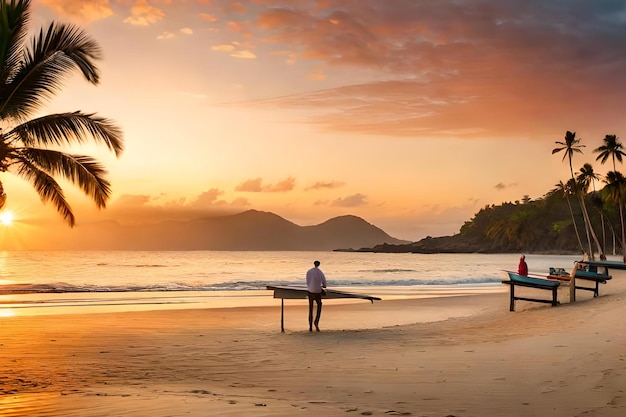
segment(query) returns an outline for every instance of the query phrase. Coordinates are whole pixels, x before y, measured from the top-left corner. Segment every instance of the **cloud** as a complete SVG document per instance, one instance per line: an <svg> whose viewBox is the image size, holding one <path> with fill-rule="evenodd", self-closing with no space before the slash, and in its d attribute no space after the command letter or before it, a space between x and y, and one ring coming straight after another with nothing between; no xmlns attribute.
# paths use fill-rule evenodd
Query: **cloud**
<svg viewBox="0 0 626 417"><path fill-rule="evenodd" d="M223 45L215 45L211 47L211 50L218 51L226 52L230 52L234 50L235 48L235 46L231 44L225 44Z"/></svg>
<svg viewBox="0 0 626 417"><path fill-rule="evenodd" d="M213 15L206 13L200 13L200 18L209 22L214 23L218 21L218 18Z"/></svg>
<svg viewBox="0 0 626 417"><path fill-rule="evenodd" d="M243 51L239 51L233 52L233 53L229 55L236 58L251 59L255 59L256 57L256 55L250 51L245 50Z"/></svg>
<svg viewBox="0 0 626 417"><path fill-rule="evenodd" d="M626 31L622 17L626 15L623 4L609 0L585 1L554 0L547 2L522 2L510 0L426 1L364 1L350 3L340 0L327 0L312 7L310 2L294 2L262 1L257 14L240 21L232 14L226 28L234 34L254 34L255 40L290 57L290 63L309 61L317 66L309 73L311 78L321 80L338 71L351 71L354 75L355 84L258 102L253 105L315 110L316 116L301 121L317 124L324 129L351 133L431 138L436 136L474 138L480 137L509 138L528 134L530 120L537 139L554 136L554 126L567 126L585 120L589 128L603 130L619 118L626 86L621 77L626 69L626 56L622 53ZM590 118L590 102L598 115Z"/></svg>
<svg viewBox="0 0 626 417"><path fill-rule="evenodd" d="M177 34L167 31L166 31L157 36L158 41L159 40L165 40L174 38ZM181 34L191 36L189 35L193 35L193 30L189 28L181 28L179 31Z"/></svg>
<svg viewBox="0 0 626 417"><path fill-rule="evenodd" d="M163 33L157 36L158 41L159 40L170 39L174 37L175 36L173 33L169 32L163 32Z"/></svg>
<svg viewBox="0 0 626 417"><path fill-rule="evenodd" d="M126 194L119 197L114 203L115 206L120 206L135 207L144 206L152 200L150 196L146 195L132 195Z"/></svg>
<svg viewBox="0 0 626 417"><path fill-rule="evenodd" d="M229 202L220 198L225 192L216 188L211 188L198 196L185 206L194 209L207 209L219 207L246 207L252 205L247 198L237 198Z"/></svg>
<svg viewBox="0 0 626 417"><path fill-rule="evenodd" d="M246 59L255 59L256 55L252 52L244 49L240 49L243 45L237 42L233 42L229 44L225 44L215 45L211 47L211 50L219 52L224 52L228 53L232 57ZM250 46L249 44L246 46Z"/></svg>
<svg viewBox="0 0 626 417"><path fill-rule="evenodd" d="M367 204L366 199L368 198L364 195L359 193L343 198L339 198L331 202L331 206L338 207L355 207L362 206Z"/></svg>
<svg viewBox="0 0 626 417"><path fill-rule="evenodd" d="M514 183L506 184L499 182L501 183L496 184L494 188L498 190L504 190L508 188L517 186L517 183Z"/></svg>
<svg viewBox="0 0 626 417"><path fill-rule="evenodd" d="M248 180L238 185L235 189L235 191L246 192L285 192L292 191L295 186L295 178L289 176L288 178L275 184L263 185L262 178L257 178Z"/></svg>
<svg viewBox="0 0 626 417"><path fill-rule="evenodd" d="M286 192L291 191L294 189L295 185L295 178L291 177L288 178L276 184L268 186L264 188L264 191L271 192Z"/></svg>
<svg viewBox="0 0 626 417"><path fill-rule="evenodd" d="M196 208L211 207L215 205L226 205L227 203L222 200L218 200L218 197L224 194L224 192L216 188L213 188L200 194L189 206Z"/></svg>
<svg viewBox="0 0 626 417"><path fill-rule="evenodd" d="M59 15L63 17L73 18L86 23L104 19L114 14L112 9L111 9L109 0L93 0L89 1L79 0L40 0L41 3L49 7Z"/></svg>
<svg viewBox="0 0 626 417"><path fill-rule="evenodd" d="M325 182L319 181L305 188L305 191L313 190L326 189L333 189L341 187L346 184L343 182L335 181Z"/></svg>
<svg viewBox="0 0 626 417"><path fill-rule="evenodd" d="M244 198L240 197L233 200L230 205L234 207L247 207L251 206L251 205L250 201L246 198Z"/></svg>
<svg viewBox="0 0 626 417"><path fill-rule="evenodd" d="M131 11L131 15L124 20L125 23L138 26L148 26L156 23L163 19L166 13L161 9L150 5L147 0L137 0Z"/></svg>
<svg viewBox="0 0 626 417"><path fill-rule="evenodd" d="M172 209L183 210L190 210L207 209L219 207L243 207L251 205L247 198L237 198L229 202L219 197L224 196L224 191L217 188L212 188L201 193L194 198L189 200L183 197L175 199L166 199L167 195L163 194L158 196L140 195L134 195L126 194L119 197L110 207L114 209L135 209L146 208L170 210Z"/></svg>
<svg viewBox="0 0 626 417"><path fill-rule="evenodd" d="M263 190L262 182L262 178L258 178L254 179L248 180L238 185L235 189L235 191L248 192L262 192Z"/></svg>

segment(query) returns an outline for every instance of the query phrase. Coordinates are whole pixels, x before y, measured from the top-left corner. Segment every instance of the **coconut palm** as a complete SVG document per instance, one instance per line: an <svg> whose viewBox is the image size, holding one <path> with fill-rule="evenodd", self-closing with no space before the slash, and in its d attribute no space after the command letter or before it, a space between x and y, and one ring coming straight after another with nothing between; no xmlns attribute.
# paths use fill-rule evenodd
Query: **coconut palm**
<svg viewBox="0 0 626 417"><path fill-rule="evenodd" d="M580 190L575 178L572 164L572 160L574 153L582 153L581 147L582 148L586 146L580 144L580 138L576 138L576 132L567 131L564 138L564 141L556 141L555 143L560 146L552 150L552 154L564 151L563 161L568 158L569 165L571 174L572 186L575 193L579 198L579 202L581 207L589 249L589 253L592 259L594 259L594 253L592 249L590 236L593 237L600 253L603 253L590 221L582 192Z"/></svg>
<svg viewBox="0 0 626 417"><path fill-rule="evenodd" d="M621 164L623 158L626 154L622 151L623 147L619 141L616 135L605 135L604 141L603 145L593 150L593 152L599 153L595 160L601 160L601 164L605 163L610 156L613 163L613 168L615 172L616 166L615 160L617 159Z"/></svg>
<svg viewBox="0 0 626 417"><path fill-rule="evenodd" d="M581 185L583 191L588 193L589 186L592 185L595 192L595 181L601 180L601 175L594 172L593 166L586 162L580 170L576 178L577 182Z"/></svg>
<svg viewBox="0 0 626 417"><path fill-rule="evenodd" d="M99 83L99 71L94 62L100 58L100 50L97 44L79 28L72 25L52 23L33 37L30 43L26 44L27 28L30 18L30 0L0 0L0 172L9 172L23 178L32 185L44 203L51 202L70 226L75 225L75 217L55 176L68 180L82 190L100 208L104 208L111 194L110 184L106 178L106 169L92 157L67 153L52 149L90 140L103 144L119 156L123 149L122 131L109 120L79 111L55 114L32 118L33 114L58 91L67 75L73 71L78 71L89 82L95 85ZM2 207L6 196L0 181L1 202Z"/></svg>
<svg viewBox="0 0 626 417"><path fill-rule="evenodd" d="M571 173L571 178L574 179L574 174L572 164L572 160L574 153L582 153L581 148L586 146L580 144L580 139L576 137L576 132L567 131L564 138L564 141L554 141L559 147L553 149L552 154L564 151L564 155L562 159L564 161L567 156L569 161L569 165Z"/></svg>
<svg viewBox="0 0 626 417"><path fill-rule="evenodd" d="M623 202L624 188L626 188L626 180L620 172L616 171L608 171L605 177L606 186L604 189L607 194L607 198L612 202L618 205L620 217L621 231L621 244L623 261L626 262L626 230L624 221Z"/></svg>

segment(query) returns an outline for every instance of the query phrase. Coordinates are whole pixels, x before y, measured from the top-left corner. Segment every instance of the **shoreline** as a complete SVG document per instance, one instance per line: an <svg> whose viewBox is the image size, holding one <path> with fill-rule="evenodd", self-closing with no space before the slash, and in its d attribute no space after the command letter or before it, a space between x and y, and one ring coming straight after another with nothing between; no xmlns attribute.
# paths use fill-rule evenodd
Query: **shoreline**
<svg viewBox="0 0 626 417"><path fill-rule="evenodd" d="M7 416L39 415L85 417L108 415L141 416L293 416L332 416L391 415L479 417L490 416L622 416L626 411L626 321L626 280L619 275L603 287L597 299L582 293L577 302L554 307L519 301L516 313L508 312L508 292L452 297L353 302L346 304L325 303L319 333L307 331L307 301L293 300L285 306L285 333L280 333L280 301L271 306L206 309L194 309L0 318L0 376L0 414Z"/></svg>
<svg viewBox="0 0 626 417"><path fill-rule="evenodd" d="M279 301L273 298L271 290L261 290L187 291L112 291L90 292L15 292L0 294L0 317L82 314L160 310L207 309L272 306L279 305ZM359 286L349 287L333 286L334 289L360 294L373 295L388 300L432 298L466 295L477 295L487 293L499 293L506 290L499 284L470 285L430 285L406 287L402 286ZM325 301L331 304L348 304L354 301L349 299L335 299ZM298 304L307 300L292 300L285 302Z"/></svg>

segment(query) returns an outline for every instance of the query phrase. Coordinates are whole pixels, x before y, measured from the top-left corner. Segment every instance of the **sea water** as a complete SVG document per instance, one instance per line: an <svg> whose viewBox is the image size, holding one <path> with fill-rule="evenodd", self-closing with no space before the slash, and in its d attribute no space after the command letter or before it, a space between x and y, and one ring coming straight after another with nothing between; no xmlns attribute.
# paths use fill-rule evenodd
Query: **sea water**
<svg viewBox="0 0 626 417"><path fill-rule="evenodd" d="M173 308L201 308L268 305L273 301L271 292L265 288L269 285L303 285L306 270L312 266L314 260L320 260L330 288L346 290L383 298L432 297L499 291L507 291L501 284L505 270L516 270L520 254L396 254L345 252L295 252L159 251L76 251L24 252L0 252L0 316L120 311ZM546 275L550 267L562 267L569 271L579 256L541 255L526 255L530 273Z"/></svg>

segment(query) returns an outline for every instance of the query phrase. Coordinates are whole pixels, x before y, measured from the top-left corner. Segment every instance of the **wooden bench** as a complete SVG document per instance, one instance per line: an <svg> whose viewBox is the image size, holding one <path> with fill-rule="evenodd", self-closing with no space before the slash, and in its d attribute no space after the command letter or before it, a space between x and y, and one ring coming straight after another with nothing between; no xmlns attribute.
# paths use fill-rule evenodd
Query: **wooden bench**
<svg viewBox="0 0 626 417"><path fill-rule="evenodd" d="M575 285L575 289L582 290L593 291L594 297L598 297L599 293L599 284L606 284L608 280L612 280L612 276L595 272L583 270L575 270L575 278L594 282L596 286L590 287Z"/></svg>
<svg viewBox="0 0 626 417"><path fill-rule="evenodd" d="M557 306L559 303L557 299L557 289L560 285L560 281L553 281L545 279L522 276L513 272L506 271L509 277L509 281L502 281L502 283L510 286L510 311L515 311L515 301L520 300L534 302L547 303L553 306ZM521 297L515 295L515 287L517 286L528 287L536 289L548 290L551 291L551 299L539 298Z"/></svg>

